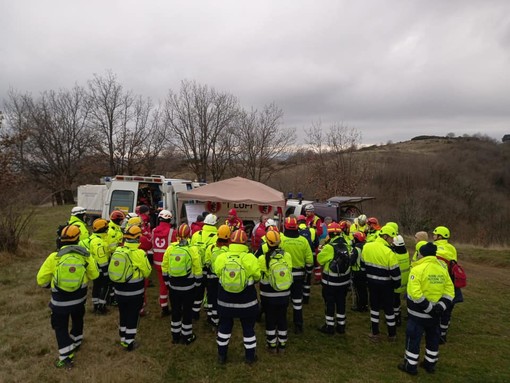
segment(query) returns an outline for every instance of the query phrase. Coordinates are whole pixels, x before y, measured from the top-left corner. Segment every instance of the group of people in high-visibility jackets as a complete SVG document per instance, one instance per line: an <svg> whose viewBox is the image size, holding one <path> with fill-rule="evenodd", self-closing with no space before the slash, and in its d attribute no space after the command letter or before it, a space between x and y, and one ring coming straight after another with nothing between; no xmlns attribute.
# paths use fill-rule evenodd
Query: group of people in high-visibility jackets
<svg viewBox="0 0 510 383"><path fill-rule="evenodd" d="M450 231L442 225L433 230L433 241L428 242L428 233L417 232L415 254L410 257L397 224L391 221L380 227L377 218L361 215L353 221L330 222L326 227L327 238L321 245L319 240L322 223L311 204L306 206L306 216L288 216L280 227L274 219L263 216L252 234L252 248L242 224L233 208L225 223L219 226L216 215L207 213L193 234L187 223L174 228L172 212L159 210L157 226L151 230L146 226L148 221L136 215L127 218L122 211L112 211L109 221L97 218L93 223L90 237L84 221L85 208L73 207L71 220L60 234L61 248L46 259L37 276L38 284L51 288L52 327L55 331L59 350L58 367L70 368L83 337L83 321L88 281L93 280L92 299L94 312L100 315L107 313L106 304L115 302L119 309L119 334L121 346L129 352L139 346L135 339L140 315L144 312L145 289L153 266L156 270L159 283L159 303L162 318L170 316L172 343L189 345L198 338L193 331L193 320L198 320L203 306L207 314L207 322L215 328L219 364L227 363L228 348L235 319L239 318L242 328L246 363L251 364L257 361L255 323L263 312L265 319L266 346L270 353L284 353L288 344L287 306L292 303L292 327L296 335L304 332L303 304L309 303L312 271L318 268L325 311L324 325L318 330L326 335L345 334L347 321L346 296L351 289L355 302L351 310L370 313L371 330L367 337L373 342L380 342L380 311L384 312L389 342L396 341L397 327L402 324L401 297L406 296L408 314L407 318L405 359L397 368L415 375L419 364L429 373L434 372L438 357L440 343L445 343L454 303L462 301L462 290L453 287L445 262L457 259L456 249L449 243ZM419 363L420 341L424 332L427 340L424 362ZM70 317L72 322L71 331L66 327ZM152 266L146 253L151 250ZM114 299L109 299L109 291L113 291Z"/></svg>

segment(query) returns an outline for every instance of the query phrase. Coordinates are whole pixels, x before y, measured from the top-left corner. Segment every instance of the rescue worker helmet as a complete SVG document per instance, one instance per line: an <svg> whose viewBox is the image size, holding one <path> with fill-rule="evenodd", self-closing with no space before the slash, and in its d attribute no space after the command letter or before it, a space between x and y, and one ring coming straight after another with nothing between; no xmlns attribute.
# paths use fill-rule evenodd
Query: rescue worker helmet
<svg viewBox="0 0 510 383"><path fill-rule="evenodd" d="M222 225L218 228L217 235L219 239L227 240L230 238L231 232L230 227L227 225Z"/></svg>
<svg viewBox="0 0 510 383"><path fill-rule="evenodd" d="M159 212L158 217L160 219L167 220L171 220L173 218L173 214L168 210L164 209Z"/></svg>
<svg viewBox="0 0 510 383"><path fill-rule="evenodd" d="M244 244L247 242L247 235L244 230L243 230L240 229L233 232L230 237L231 243Z"/></svg>
<svg viewBox="0 0 510 383"><path fill-rule="evenodd" d="M280 235L277 231L270 230L266 235L266 241L270 247L276 247L280 244L281 240Z"/></svg>
<svg viewBox="0 0 510 383"><path fill-rule="evenodd" d="M86 213L86 209L82 207L78 206L72 208L71 213L72 216L75 216L79 215L84 214Z"/></svg>
<svg viewBox="0 0 510 383"><path fill-rule="evenodd" d="M366 237L365 233L361 232L356 232L353 234L353 238L356 243L364 243L366 241Z"/></svg>
<svg viewBox="0 0 510 383"><path fill-rule="evenodd" d="M116 223L119 223L125 219L125 213L119 210L115 210L111 212L110 216L110 220Z"/></svg>
<svg viewBox="0 0 510 383"><path fill-rule="evenodd" d="M328 224L327 228L327 232L330 234L335 233L337 234L341 232L342 231L340 226L338 223L334 222Z"/></svg>
<svg viewBox="0 0 510 383"><path fill-rule="evenodd" d="M124 236L125 239L130 240L135 240L141 237L142 233L142 231L140 227L135 225L134 226L130 226L125 232L123 236Z"/></svg>
<svg viewBox="0 0 510 383"><path fill-rule="evenodd" d="M361 214L358 218L358 223L363 226L364 225L366 224L367 220L367 216L365 214Z"/></svg>
<svg viewBox="0 0 510 383"><path fill-rule="evenodd" d="M185 223L184 223L179 226L177 236L182 239L185 239L190 237L191 235L191 231L189 226Z"/></svg>
<svg viewBox="0 0 510 383"><path fill-rule="evenodd" d="M78 241L80 236L81 232L79 227L75 225L68 225L62 229L60 236L60 241L63 243L73 243Z"/></svg>
<svg viewBox="0 0 510 383"><path fill-rule="evenodd" d="M104 232L108 227L108 221L102 218L98 218L94 220L92 226L93 232L97 233L98 232Z"/></svg>
<svg viewBox="0 0 510 383"><path fill-rule="evenodd" d="M445 239L451 238L450 237L450 231L447 227L443 226L439 226L434 229L433 234L438 235L439 235Z"/></svg>
<svg viewBox="0 0 510 383"><path fill-rule="evenodd" d="M218 220L216 215L212 214L208 214L204 219L204 224L210 225L215 226Z"/></svg>
<svg viewBox="0 0 510 383"><path fill-rule="evenodd" d="M297 230L298 228L298 223L296 218L294 217L286 217L284 225L285 229L290 230Z"/></svg>
<svg viewBox="0 0 510 383"><path fill-rule="evenodd" d="M307 204L305 207L305 211L314 211L314 205L312 204Z"/></svg>
<svg viewBox="0 0 510 383"><path fill-rule="evenodd" d="M380 229L379 234L380 236L387 235L391 237L392 238L394 238L397 234L395 230L392 226L388 225L385 225Z"/></svg>

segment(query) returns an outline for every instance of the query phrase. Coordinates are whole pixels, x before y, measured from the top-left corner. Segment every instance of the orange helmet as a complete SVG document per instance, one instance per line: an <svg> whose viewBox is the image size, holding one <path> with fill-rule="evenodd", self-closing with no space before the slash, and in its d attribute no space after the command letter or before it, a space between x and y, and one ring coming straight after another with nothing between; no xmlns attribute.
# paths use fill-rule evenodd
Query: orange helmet
<svg viewBox="0 0 510 383"><path fill-rule="evenodd" d="M98 232L104 232L108 227L108 223L105 219L99 218L98 218L93 221L92 229L93 227L93 232L97 233Z"/></svg>
<svg viewBox="0 0 510 383"><path fill-rule="evenodd" d="M233 232L230 237L231 243L244 244L248 241L247 235L244 230L243 230L240 229Z"/></svg>
<svg viewBox="0 0 510 383"><path fill-rule="evenodd" d="M134 240L140 238L142 234L142 231L140 227L135 225L134 226L130 226L123 235L125 239L130 239Z"/></svg>
<svg viewBox="0 0 510 383"><path fill-rule="evenodd" d="M179 226L177 236L182 239L185 239L190 237L191 235L191 231L189 226L185 223L184 223Z"/></svg>
<svg viewBox="0 0 510 383"><path fill-rule="evenodd" d="M276 247L281 243L280 234L276 231L271 230L266 233L266 240L267 244L271 247Z"/></svg>
<svg viewBox="0 0 510 383"><path fill-rule="evenodd" d="M60 239L62 243L68 243L77 242L79 239L81 232L79 227L75 225L68 225L62 229L60 236Z"/></svg>
<svg viewBox="0 0 510 383"><path fill-rule="evenodd" d="M339 233L342 231L340 225L334 221L327 226L327 232L330 233Z"/></svg>
<svg viewBox="0 0 510 383"><path fill-rule="evenodd" d="M294 217L287 217L285 220L284 225L285 229L290 230L297 230L298 228L298 222L296 218Z"/></svg>
<svg viewBox="0 0 510 383"><path fill-rule="evenodd" d="M221 225L218 229L217 234L218 238L225 240L229 239L231 234L231 230L229 226L227 225Z"/></svg>

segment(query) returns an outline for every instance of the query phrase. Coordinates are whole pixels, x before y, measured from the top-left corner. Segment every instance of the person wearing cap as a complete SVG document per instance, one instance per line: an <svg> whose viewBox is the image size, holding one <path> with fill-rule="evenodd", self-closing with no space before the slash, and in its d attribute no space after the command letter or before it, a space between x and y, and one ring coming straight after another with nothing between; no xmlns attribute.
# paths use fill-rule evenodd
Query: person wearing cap
<svg viewBox="0 0 510 383"><path fill-rule="evenodd" d="M279 232L270 229L266 235L266 249L258 258L259 265L261 270L260 289L261 302L265 312L266 344L270 353L283 353L286 348L288 335L287 312L292 281L283 280L286 276L287 271L291 275L292 263L291 255L283 251L279 246L281 239ZM279 271L278 276L282 281L281 287L279 287L271 270Z"/></svg>
<svg viewBox="0 0 510 383"><path fill-rule="evenodd" d="M438 226L433 231L433 237L434 243L437 247L437 257L448 271L449 262L453 260L453 261L457 262L457 250L449 241L451 234L449 229L444 226ZM451 315L456 303L460 303L463 302L463 296L461 288L454 287L454 298L452 303L443 313L441 317L441 331L440 344L445 344L447 341L447 334L451 321Z"/></svg>
<svg viewBox="0 0 510 383"><path fill-rule="evenodd" d="M170 292L170 299L172 307L171 318L171 326L172 344L182 343L188 345L194 342L197 338L193 330L193 303L195 299L195 288L201 283L202 275L202 263L198 248L190 243L191 235L191 230L187 224L181 224L177 230L177 236L178 242L171 244L164 253L162 264L162 273Z"/></svg>
<svg viewBox="0 0 510 383"><path fill-rule="evenodd" d="M206 248L205 263L204 267L207 271L207 305L208 310L207 315L208 315L207 322L217 329L219 322L217 299L218 295L218 286L219 282L218 277L213 271L213 266L219 254L227 252L230 241L231 232L229 227L226 225L222 225L218 228L217 235L217 240L215 244L211 244Z"/></svg>
<svg viewBox="0 0 510 383"><path fill-rule="evenodd" d="M255 283L261 279L260 267L257 258L251 253L247 244L248 237L244 230L239 229L231 233L229 250L218 255L213 265L213 272L219 277L218 300L218 306L219 324L217 334L218 363L226 364L229 343L235 318L239 318L242 326L243 336L243 342L245 350L245 362L250 365L256 361L256 336L254 328L259 308ZM232 262L237 265L235 270L228 267ZM233 281L243 281L245 285L239 286ZM243 278L237 279L237 275L244 275Z"/></svg>
<svg viewBox="0 0 510 383"><path fill-rule="evenodd" d="M406 292L410 268L410 257L408 252L403 238L401 235L397 235L393 241L392 248L396 256L399 266L401 274L401 285L394 290L394 305L393 303L396 325L401 327L401 305L402 293Z"/></svg>
<svg viewBox="0 0 510 383"><path fill-rule="evenodd" d="M252 231L251 246L252 251L255 252L258 250L262 242L262 238L265 236L266 232L266 221L267 223L269 217L266 215L262 215L259 221L255 226Z"/></svg>
<svg viewBox="0 0 510 383"><path fill-rule="evenodd" d="M86 213L86 209L80 206L72 207L70 218L67 225L74 225L79 227L80 231L80 241L84 241L88 239L90 234L89 233L87 226L85 222Z"/></svg>
<svg viewBox="0 0 510 383"><path fill-rule="evenodd" d="M293 310L293 319L294 333L299 334L303 332L303 296L307 275L311 275L313 267L313 255L308 242L305 238L299 235L297 218L292 215L285 219L284 226L284 232L281 236L280 248L291 255L292 259L292 272L294 281L291 287L291 295Z"/></svg>
<svg viewBox="0 0 510 383"><path fill-rule="evenodd" d="M383 226L380 230L377 238L372 242L368 242L364 245L360 262L360 269L366 273L369 295L370 308L371 330L368 336L372 342L378 342L381 340L379 328L379 323L380 311L384 310L388 334L388 341L392 342L396 341L396 326L395 317L393 309L393 299L394 289L400 287L401 283L401 275L398 261L396 256L391 247L393 239L396 235L395 229L390 226Z"/></svg>
<svg viewBox="0 0 510 383"><path fill-rule="evenodd" d="M135 339L141 311L144 301L145 283L145 279L149 277L152 269L146 255L145 251L139 248L142 231L138 225L134 225L127 228L123 236L123 242L116 251L127 252L132 266L132 275L130 279L124 282L115 282L113 283L116 300L119 310L119 325L120 345L127 351L131 351L139 346ZM109 264L116 263L115 252Z"/></svg>
<svg viewBox="0 0 510 383"><path fill-rule="evenodd" d="M242 220L237 216L237 210L233 208L229 210L227 219L224 223L229 226L232 232L233 232L239 229L244 230L244 225Z"/></svg>
<svg viewBox="0 0 510 383"><path fill-rule="evenodd" d="M350 271L351 273L349 251L346 241L342 234L342 230L340 224L333 222L328 227L328 240L319 253L317 258L323 269L321 282L322 288L322 295L325 307L325 324L318 330L331 336L335 331L339 334L345 334L346 322L346 310L345 305L347 290L350 284ZM343 252L348 260L348 266L346 270L341 272L336 272L330 269L331 263L338 252Z"/></svg>
<svg viewBox="0 0 510 383"><path fill-rule="evenodd" d="M217 229L216 225L218 220L215 214L209 213L204 219L204 224L202 229L192 235L190 244L198 247L201 259L201 264L205 266L205 252L207 247L212 244L216 243L217 239ZM193 306L193 319L198 320L200 316L201 309L204 298L204 294L207 287L207 270L204 266L201 279L196 281L197 285L195 292L195 298Z"/></svg>
<svg viewBox="0 0 510 383"><path fill-rule="evenodd" d="M417 375L419 365L429 373L434 373L439 356L440 324L441 314L451 306L454 293L454 287L446 269L441 264L436 257L437 248L435 244L429 242L420 247L418 259L414 264L409 276L409 282L407 286L407 306L408 316L406 334L406 348L403 362L397 365L399 369L411 375ZM419 364L420 344L424 332L426 343L424 360Z"/></svg>
<svg viewBox="0 0 510 383"><path fill-rule="evenodd" d="M205 217L201 214L199 215L198 215L195 222L192 222L190 227L192 234L193 234L201 230L203 230L202 229L204 225L204 219Z"/></svg>
<svg viewBox="0 0 510 383"><path fill-rule="evenodd" d="M161 268L164 254L166 250L171 244L177 242L177 230L174 229L172 223L173 214L169 210L163 209L158 213L158 224L152 232L153 264L157 274L159 283L159 303L161 310L161 317L165 317L170 315L169 298L169 291L163 276Z"/></svg>
<svg viewBox="0 0 510 383"><path fill-rule="evenodd" d="M313 204L307 204L305 207L306 223L308 227L315 228L316 232L316 236L319 238L322 236L323 232L323 228L321 218L316 215L315 214L315 209Z"/></svg>
<svg viewBox="0 0 510 383"><path fill-rule="evenodd" d="M55 333L58 346L59 357L55 364L57 368L71 369L73 365L74 353L81 345L83 338L83 330L88 281L96 279L99 275L99 271L96 262L90 259L88 251L83 247L78 245L81 233L80 229L74 225L68 225L61 231L61 240L62 246L58 252L51 253L42 264L37 275L37 282L40 287L51 288L51 299L49 305L51 312L51 325ZM77 271L76 259L80 260L83 273L83 279L77 280L77 289L64 289L64 286L59 286L57 272L63 273L66 265L64 257L69 257L68 253L75 256L73 263L67 267L67 275L63 275L66 281L72 280L72 276L76 275ZM69 319L71 319L71 329L69 332Z"/></svg>

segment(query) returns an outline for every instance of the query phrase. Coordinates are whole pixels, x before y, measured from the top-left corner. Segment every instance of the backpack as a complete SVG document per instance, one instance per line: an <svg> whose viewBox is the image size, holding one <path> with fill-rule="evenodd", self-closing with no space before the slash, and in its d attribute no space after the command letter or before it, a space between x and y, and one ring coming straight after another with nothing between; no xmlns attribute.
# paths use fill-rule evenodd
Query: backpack
<svg viewBox="0 0 510 383"><path fill-rule="evenodd" d="M462 288L466 287L467 283L467 279L466 274L464 270L461 265L459 265L457 261L453 260L449 261L443 257L437 256L437 258L443 261L447 264L449 274L455 288Z"/></svg>
<svg viewBox="0 0 510 383"><path fill-rule="evenodd" d="M171 277L181 277L190 275L192 268L192 258L189 250L182 246L178 245L179 246L173 246L168 254L168 275Z"/></svg>
<svg viewBox="0 0 510 383"><path fill-rule="evenodd" d="M248 282L248 278L246 270L242 265L240 255L236 254L227 254L227 260L220 274L220 282L224 290L231 293L239 293L243 291L246 287Z"/></svg>
<svg viewBox="0 0 510 383"><path fill-rule="evenodd" d="M59 250L57 254L58 259L56 268L53 274L53 278L54 286L61 290L68 292L73 292L79 290L82 286L85 277L88 264L87 257L88 259L89 254L87 250L79 246L71 245Z"/></svg>
<svg viewBox="0 0 510 383"><path fill-rule="evenodd" d="M112 256L108 268L108 273L109 277L112 282L121 283L125 283L129 281L133 276L134 271L130 255L132 251L126 247L117 247Z"/></svg>
<svg viewBox="0 0 510 383"><path fill-rule="evenodd" d="M268 272L269 278L269 282L272 288L277 291L283 291L288 290L291 286L293 282L293 278L292 271L288 264L283 257L283 252L277 250L276 255L273 255L269 263L269 268Z"/></svg>
<svg viewBox="0 0 510 383"><path fill-rule="evenodd" d="M336 274L345 274L348 270L350 266L351 262L350 256L347 248L344 242L341 241L339 242L330 243L334 250L334 256L332 260L329 265L330 271Z"/></svg>

